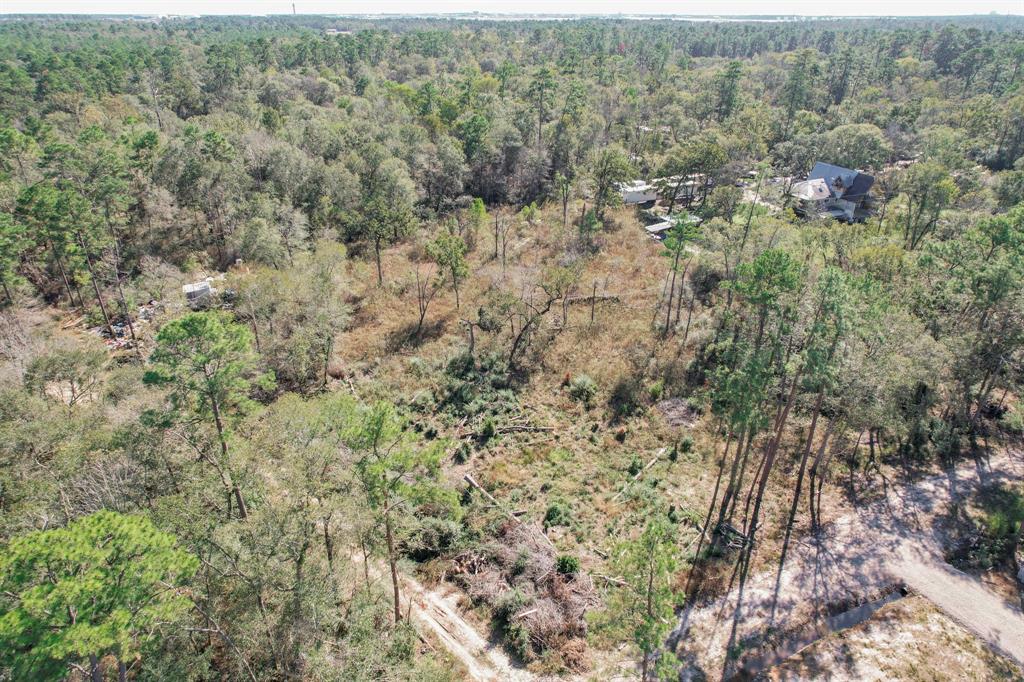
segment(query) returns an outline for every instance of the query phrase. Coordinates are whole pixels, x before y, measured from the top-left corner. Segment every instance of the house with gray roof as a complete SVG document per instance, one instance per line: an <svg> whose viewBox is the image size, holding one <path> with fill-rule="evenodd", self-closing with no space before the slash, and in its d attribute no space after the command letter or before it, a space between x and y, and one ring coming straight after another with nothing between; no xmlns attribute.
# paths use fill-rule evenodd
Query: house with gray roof
<svg viewBox="0 0 1024 682"><path fill-rule="evenodd" d="M865 201L869 199L869 192L874 183L874 177L865 173L818 161L808 175L807 180L794 184L790 194L797 200L796 211L803 215L829 215L837 219L852 222L863 219L866 215Z"/></svg>

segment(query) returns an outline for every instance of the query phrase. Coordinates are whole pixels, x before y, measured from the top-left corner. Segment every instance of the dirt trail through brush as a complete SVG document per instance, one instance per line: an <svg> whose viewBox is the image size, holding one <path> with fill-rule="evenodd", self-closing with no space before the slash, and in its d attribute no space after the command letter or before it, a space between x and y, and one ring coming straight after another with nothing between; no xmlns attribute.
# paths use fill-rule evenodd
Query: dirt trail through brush
<svg viewBox="0 0 1024 682"><path fill-rule="evenodd" d="M538 682L541 678L514 664L499 642L492 642L483 636L460 613L456 603L459 595L453 590L444 591L444 585L430 590L412 577L399 574L403 609L408 608L411 618L421 635L432 633L448 652L464 666L468 679L474 682ZM365 567L372 581L385 581L390 589L390 577L386 566L371 562ZM356 566L364 562L362 555L353 554L351 559Z"/></svg>
<svg viewBox="0 0 1024 682"><path fill-rule="evenodd" d="M683 678L723 679L743 671L744 653L783 641L788 633L822 624L825 618L846 605L862 604L901 583L920 593L999 652L1024 665L1024 617L1019 610L982 586L980 582L945 563L943 552L947 539L943 521L951 503L963 500L980 487L1024 480L1024 453L1013 452L984 461L965 463L949 471L904 487L889 483L881 500L843 517L826 527L818 537L792 543L781 576L776 569L755 575L710 604L687 609L674 636L679 640L678 654L684 662Z"/></svg>
<svg viewBox="0 0 1024 682"><path fill-rule="evenodd" d="M539 679L525 669L515 666L500 644L488 641L468 622L461 616L455 603L458 594L443 594L436 590L430 590L411 578L403 576L404 598L412 600L411 618L422 628L426 628L440 640L447 650L465 666L470 680L481 682L506 681L517 682L530 682Z"/></svg>

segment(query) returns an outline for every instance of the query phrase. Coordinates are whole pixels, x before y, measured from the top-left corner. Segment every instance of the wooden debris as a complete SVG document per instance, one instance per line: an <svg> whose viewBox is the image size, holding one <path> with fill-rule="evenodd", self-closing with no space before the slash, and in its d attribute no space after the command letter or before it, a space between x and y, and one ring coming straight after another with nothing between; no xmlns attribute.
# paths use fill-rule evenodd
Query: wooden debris
<svg viewBox="0 0 1024 682"><path fill-rule="evenodd" d="M655 455L640 471L635 474L623 489L612 498L611 502L616 502L628 489L630 485L641 477L645 471L652 467L665 452L668 449L662 446Z"/></svg>

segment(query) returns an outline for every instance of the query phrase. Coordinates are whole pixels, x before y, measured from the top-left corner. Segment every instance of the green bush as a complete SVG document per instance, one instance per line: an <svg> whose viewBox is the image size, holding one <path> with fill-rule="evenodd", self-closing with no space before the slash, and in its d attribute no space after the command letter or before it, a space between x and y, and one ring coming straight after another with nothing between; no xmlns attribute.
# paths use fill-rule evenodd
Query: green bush
<svg viewBox="0 0 1024 682"><path fill-rule="evenodd" d="M529 564L530 556L527 551L523 550L518 553L515 560L510 568L510 572L513 577L521 575L525 572Z"/></svg>
<svg viewBox="0 0 1024 682"><path fill-rule="evenodd" d="M650 385L648 388L650 399L655 402L662 398L664 391L664 380L658 380Z"/></svg>
<svg viewBox="0 0 1024 682"><path fill-rule="evenodd" d="M630 476L636 476L642 470L643 464L638 456L634 455L633 459L631 461L627 470Z"/></svg>
<svg viewBox="0 0 1024 682"><path fill-rule="evenodd" d="M963 547L954 554L953 563L960 566L985 570L1011 562L1019 527L1024 518L1024 491L1008 487L982 490L980 504L982 516L976 520L975 529Z"/></svg>
<svg viewBox="0 0 1024 682"><path fill-rule="evenodd" d="M530 637L528 628L522 623L517 622L508 625L505 631L505 642L506 646L512 654L522 661L529 661L532 657L532 650L530 642Z"/></svg>
<svg viewBox="0 0 1024 682"><path fill-rule="evenodd" d="M501 594L496 601L494 607L494 616L497 621L504 626L511 622L512 617L526 605L527 599L523 593L517 589L511 589Z"/></svg>
<svg viewBox="0 0 1024 682"><path fill-rule="evenodd" d="M640 412L643 408L643 403L640 383L632 377L623 377L616 382L609 398L609 405L617 418L624 418L632 416Z"/></svg>
<svg viewBox="0 0 1024 682"><path fill-rule="evenodd" d="M405 662L413 661L418 643L418 636L415 628L407 620L396 624L392 634L388 654L388 658L394 661Z"/></svg>
<svg viewBox="0 0 1024 682"><path fill-rule="evenodd" d="M422 562L442 555L457 547L463 536L463 528L459 523L445 519L428 516L422 519L419 525L406 542L404 548L404 553L417 562Z"/></svg>
<svg viewBox="0 0 1024 682"><path fill-rule="evenodd" d="M1024 434L1024 411L1018 410L1014 410L1006 412L1000 421L1003 428L1008 431L1015 434L1020 435Z"/></svg>
<svg viewBox="0 0 1024 682"><path fill-rule="evenodd" d="M596 396L598 389L596 382L586 374L574 376L569 383L568 390L569 396L575 401L580 403L589 408L590 404Z"/></svg>
<svg viewBox="0 0 1024 682"><path fill-rule="evenodd" d="M944 460L950 461L956 458L964 449L964 438L958 429L943 421L936 419L932 422L930 437L936 454Z"/></svg>
<svg viewBox="0 0 1024 682"><path fill-rule="evenodd" d="M497 427L496 422L492 416L487 416L484 420L479 434L479 438L482 443L486 443L488 442L497 435Z"/></svg>
<svg viewBox="0 0 1024 682"><path fill-rule="evenodd" d="M579 573L580 569L580 564L579 559L574 556L568 555L559 555L556 560L556 570L559 574L566 575L573 575Z"/></svg>
<svg viewBox="0 0 1024 682"><path fill-rule="evenodd" d="M408 367L410 374L418 378L427 378L431 373L431 369L427 362L422 358L417 356L412 358L408 362Z"/></svg>
<svg viewBox="0 0 1024 682"><path fill-rule="evenodd" d="M453 456L455 463L459 464L463 464L469 461L472 455L472 449L469 443L463 442L457 447Z"/></svg>
<svg viewBox="0 0 1024 682"><path fill-rule="evenodd" d="M570 525L572 519L572 515L568 507L559 500L550 504L546 511L544 519L544 528L550 528L556 526L566 526Z"/></svg>
<svg viewBox="0 0 1024 682"><path fill-rule="evenodd" d="M513 617L528 605L528 598L518 589L511 589L501 594L495 602L493 614L495 621L504 636L505 644L509 651L523 661L528 661L532 654L529 632L526 626L521 622L514 622Z"/></svg>
<svg viewBox="0 0 1024 682"><path fill-rule="evenodd" d="M511 388L510 380L503 359L492 354L485 354L476 359L464 352L449 362L444 375L443 384L437 391L437 408L457 417L469 417L493 415L500 416L514 410L517 404L515 392Z"/></svg>

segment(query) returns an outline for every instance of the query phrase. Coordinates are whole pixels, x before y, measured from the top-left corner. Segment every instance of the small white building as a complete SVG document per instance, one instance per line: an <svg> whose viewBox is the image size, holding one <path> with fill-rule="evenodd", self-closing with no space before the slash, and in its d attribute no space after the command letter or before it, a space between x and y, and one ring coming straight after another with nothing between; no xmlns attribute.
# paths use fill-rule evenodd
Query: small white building
<svg viewBox="0 0 1024 682"><path fill-rule="evenodd" d="M645 231L651 236L657 239L662 239L669 230L675 225L675 221L667 219L644 227Z"/></svg>
<svg viewBox="0 0 1024 682"><path fill-rule="evenodd" d="M213 278L207 278L207 279L192 283L183 285L181 289L189 304L195 304L204 301L215 293L211 283Z"/></svg>
<svg viewBox="0 0 1024 682"><path fill-rule="evenodd" d="M670 216L666 216L655 222L644 227L645 232L652 238L660 241L666 238L670 230L676 225L682 222L697 225L701 224L702 220L700 217L692 214L683 213Z"/></svg>
<svg viewBox="0 0 1024 682"><path fill-rule="evenodd" d="M663 188L667 191L671 191L672 188L676 188L676 193L675 202L681 202L685 204L691 203L697 196L705 180L704 176L699 174L693 174L688 176L680 182L681 176L672 176L653 179L652 184L657 188Z"/></svg>
<svg viewBox="0 0 1024 682"><path fill-rule="evenodd" d="M638 180L628 183L623 183L619 185L619 190L624 204L629 205L641 204L656 201L659 197L657 189L654 185L643 180Z"/></svg>
<svg viewBox="0 0 1024 682"><path fill-rule="evenodd" d="M688 204L696 198L704 181L703 175L690 175L680 183L680 176L656 178L650 181L638 180L627 183L623 183L618 186L624 205L632 205L649 203L665 198L664 192L670 192L673 188L677 188L675 201Z"/></svg>

